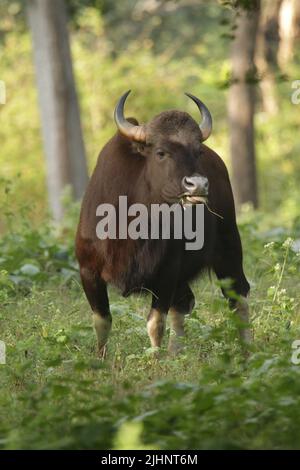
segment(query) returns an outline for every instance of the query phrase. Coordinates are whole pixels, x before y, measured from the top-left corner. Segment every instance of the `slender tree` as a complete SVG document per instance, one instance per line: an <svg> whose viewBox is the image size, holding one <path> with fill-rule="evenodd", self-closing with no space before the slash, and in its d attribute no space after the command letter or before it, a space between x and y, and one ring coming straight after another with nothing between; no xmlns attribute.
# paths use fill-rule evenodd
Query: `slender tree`
<svg viewBox="0 0 300 470"><path fill-rule="evenodd" d="M32 35L38 88L47 171L47 179L50 205L55 219L60 220L63 215L63 208L61 202L61 194L66 185L71 185L75 198L81 197L87 182L87 168L81 128L79 109L75 86L67 26L67 18L64 0L27 0L27 12Z"/></svg>
<svg viewBox="0 0 300 470"><path fill-rule="evenodd" d="M258 204L254 131L255 83L255 67L254 60L257 30L258 26L260 7L260 0L252 0L250 9L246 9L242 7L238 7L237 12L235 36L233 41L231 54L232 68L232 82L229 93L228 104L228 112L230 131L230 145L232 166L233 188L236 202L238 207L244 203L250 203L256 208Z"/></svg>
<svg viewBox="0 0 300 470"><path fill-rule="evenodd" d="M298 42L299 45L300 37L300 0L283 0L283 2L280 11L280 19L279 23L280 27L280 35L281 39L278 54L278 60L279 64L285 73L285 68L289 61L291 61L293 57L295 51L295 47Z"/></svg>
<svg viewBox="0 0 300 470"><path fill-rule="evenodd" d="M277 57L280 40L279 31L279 14L281 5L284 0L263 0L262 3L260 19L257 35L257 43L255 61L259 72L262 101L263 108L265 112L275 115L278 111L278 106L276 92L275 74L278 70Z"/></svg>

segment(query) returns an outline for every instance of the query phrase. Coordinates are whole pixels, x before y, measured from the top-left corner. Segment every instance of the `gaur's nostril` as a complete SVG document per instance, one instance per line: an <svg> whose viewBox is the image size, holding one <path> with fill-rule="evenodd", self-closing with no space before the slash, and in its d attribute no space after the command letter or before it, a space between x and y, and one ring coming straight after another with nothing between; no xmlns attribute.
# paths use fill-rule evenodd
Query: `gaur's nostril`
<svg viewBox="0 0 300 470"><path fill-rule="evenodd" d="M182 180L182 184L183 190L192 194L197 194L201 195L206 194L208 193L209 183L207 178L203 176L197 175L198 176L184 177Z"/></svg>
<svg viewBox="0 0 300 470"><path fill-rule="evenodd" d="M183 184L184 189L188 190L188 191L197 189L197 185L193 178L194 177L184 177L182 182Z"/></svg>

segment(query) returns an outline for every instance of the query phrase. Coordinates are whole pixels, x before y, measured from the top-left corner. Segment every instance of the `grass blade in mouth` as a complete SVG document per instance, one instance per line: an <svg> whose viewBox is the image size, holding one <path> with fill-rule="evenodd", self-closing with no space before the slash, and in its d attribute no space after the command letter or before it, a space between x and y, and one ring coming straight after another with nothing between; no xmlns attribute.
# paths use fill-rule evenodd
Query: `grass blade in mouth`
<svg viewBox="0 0 300 470"><path fill-rule="evenodd" d="M195 204L200 203L204 203L207 201L207 197L203 195L195 195L187 193L184 193L179 196L180 201L182 204L187 203Z"/></svg>
<svg viewBox="0 0 300 470"><path fill-rule="evenodd" d="M184 207L188 205L194 205L199 203L203 203L205 205L209 212L223 220L225 218L219 214L211 209L208 204L207 197L203 196L193 196L188 193L184 193L179 196L181 205Z"/></svg>

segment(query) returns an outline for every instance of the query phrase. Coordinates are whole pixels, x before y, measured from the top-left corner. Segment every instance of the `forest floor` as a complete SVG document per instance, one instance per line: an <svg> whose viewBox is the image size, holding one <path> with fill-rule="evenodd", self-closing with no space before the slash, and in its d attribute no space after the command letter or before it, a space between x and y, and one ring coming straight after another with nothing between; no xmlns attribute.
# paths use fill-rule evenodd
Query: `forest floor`
<svg viewBox="0 0 300 470"><path fill-rule="evenodd" d="M72 252L72 242L68 248L41 233L29 228L24 236L8 235L2 241L0 339L6 343L6 364L0 365L1 392L0 397L0 449L89 449L125 448L175 449L300 448L300 365L294 364L298 357L291 344L300 339L299 274L300 259L296 244L289 239L289 232L283 229L259 233L250 221L240 224L245 254L245 270L251 285L250 307L255 339L249 359L244 359L238 339L234 315L229 310L214 279L203 278L193 284L197 306L186 319L186 336L183 353L175 358L169 357L166 348L169 329L159 359L153 356L146 330L146 318L150 303L150 296L133 296L124 300L115 290L110 291L113 328L108 347L108 357L103 363L95 354L96 340L91 324L90 310L80 284ZM40 248L34 259L32 254L32 245Z"/></svg>

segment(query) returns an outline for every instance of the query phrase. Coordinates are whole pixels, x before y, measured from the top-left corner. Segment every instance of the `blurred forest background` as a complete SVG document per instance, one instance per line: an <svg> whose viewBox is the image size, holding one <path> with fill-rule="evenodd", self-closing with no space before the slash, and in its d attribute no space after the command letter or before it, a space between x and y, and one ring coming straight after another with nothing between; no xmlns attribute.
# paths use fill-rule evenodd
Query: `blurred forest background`
<svg viewBox="0 0 300 470"><path fill-rule="evenodd" d="M225 160L231 171L237 204L250 203L274 217L274 211L287 222L299 215L299 143L296 138L300 120L299 108L291 101L293 81L299 77L299 2L292 0L261 1L129 0L118 2L101 0L35 1L2 1L0 7L1 19L0 40L1 54L0 77L6 84L7 103L1 106L1 212L23 206L25 201L30 208L32 220L40 222L48 211L48 200L56 218L63 217L59 199L66 184L71 185L73 195L79 199L87 182L86 167L91 171L102 146L116 130L112 116L117 98L128 88L134 90L127 111L143 122L164 109L175 108L185 109L195 116L195 111L182 92L187 90L199 96L208 106L214 118L214 131L209 143ZM70 39L78 99L76 94L68 48L68 30ZM83 137L82 143L77 103L79 99ZM255 112L255 136L252 127L252 116ZM41 130L42 126L44 130L44 150ZM3 188L10 194L3 198Z"/></svg>
<svg viewBox="0 0 300 470"><path fill-rule="evenodd" d="M7 363L0 366L0 449L152 448L159 449L252 448L300 448L300 371L297 354L291 361L295 340L300 340L299 274L300 270L300 45L300 0L0 0L0 340L5 342ZM116 132L112 114L117 100L127 89L133 89L125 111L145 122L164 109L179 108L199 119L196 108L183 94L188 90L205 102L213 115L214 129L208 143L226 162L232 179L244 249L245 270L251 285L250 307L255 339L251 356L246 364L236 335L236 322L220 292L219 286L205 278L195 282L196 308L186 320L187 338L183 355L173 360L165 354L156 362L149 347L145 324L149 303L139 296L123 300L111 288L110 295L114 323L105 364L96 359L88 306L80 284L74 253L74 236L82 194L102 146Z"/></svg>

